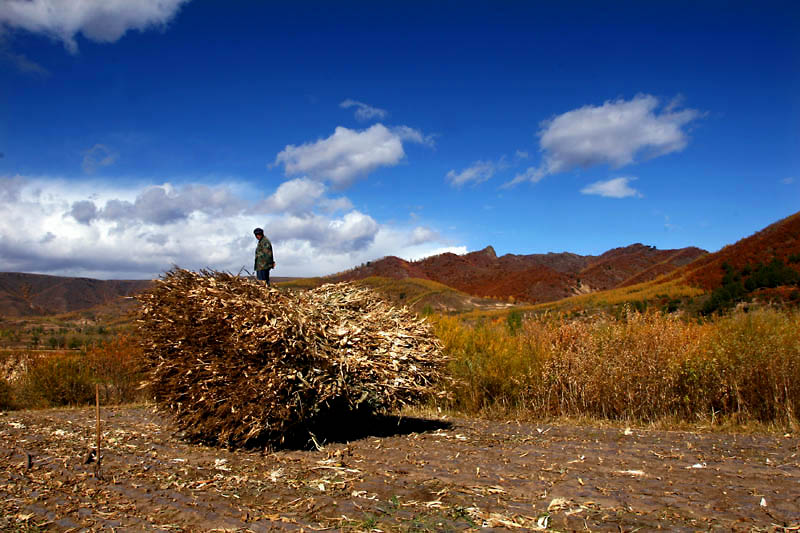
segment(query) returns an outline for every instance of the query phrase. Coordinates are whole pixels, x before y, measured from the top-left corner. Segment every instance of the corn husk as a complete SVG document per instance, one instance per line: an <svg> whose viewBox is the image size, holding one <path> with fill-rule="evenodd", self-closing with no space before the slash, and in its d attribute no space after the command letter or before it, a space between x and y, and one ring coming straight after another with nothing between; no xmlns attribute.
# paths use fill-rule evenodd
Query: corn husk
<svg viewBox="0 0 800 533"><path fill-rule="evenodd" d="M393 308L371 290L346 283L328 284L307 292L296 293L275 289L250 279L213 271L193 272L177 268L170 271L139 297L142 304L138 324L141 335L150 388L159 407L172 413L179 428L192 440L229 446L287 445L305 437L324 420L356 420L352 413L383 414L431 394L442 375L444 358L429 325L404 308Z"/></svg>

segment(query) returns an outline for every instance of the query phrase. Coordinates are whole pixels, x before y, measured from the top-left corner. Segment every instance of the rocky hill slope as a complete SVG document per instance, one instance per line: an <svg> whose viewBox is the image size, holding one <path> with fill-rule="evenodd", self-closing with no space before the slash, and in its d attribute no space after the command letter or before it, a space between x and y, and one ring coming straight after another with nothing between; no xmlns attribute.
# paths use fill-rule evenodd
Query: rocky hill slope
<svg viewBox="0 0 800 533"><path fill-rule="evenodd" d="M790 267L800 272L800 211L774 223L762 230L731 245L725 246L719 251L701 258L673 275L683 277L688 283L706 289L712 289L721 285L724 274L723 264L727 264L738 270L748 265L766 264L775 259L779 259Z"/></svg>
<svg viewBox="0 0 800 533"><path fill-rule="evenodd" d="M677 269L706 254L706 251L694 247L671 250L663 250L637 243L626 247L613 249L598 256L584 256L567 252L523 255L508 254L498 257L492 247L488 246L482 250L462 255L447 253L411 262L393 256L380 259L328 278L336 281L361 279L373 276L396 278L418 278L436 281L472 295L530 302L548 302L581 293L607 289L650 280Z"/></svg>

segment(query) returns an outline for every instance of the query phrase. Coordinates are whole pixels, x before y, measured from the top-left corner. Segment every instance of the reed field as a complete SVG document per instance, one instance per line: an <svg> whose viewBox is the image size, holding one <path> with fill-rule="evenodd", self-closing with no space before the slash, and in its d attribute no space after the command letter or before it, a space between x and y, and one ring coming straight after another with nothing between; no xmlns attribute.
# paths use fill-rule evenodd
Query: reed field
<svg viewBox="0 0 800 533"><path fill-rule="evenodd" d="M619 318L603 315L585 319L545 316L526 318L514 313L491 320L466 321L454 316L435 316L431 318L446 355L451 358L450 369L456 383L451 395L451 408L468 413L514 414L535 417L573 416L646 422L664 421L759 422L790 426L797 425L800 402L800 313L767 308L703 321L693 321L658 312L629 311Z"/></svg>

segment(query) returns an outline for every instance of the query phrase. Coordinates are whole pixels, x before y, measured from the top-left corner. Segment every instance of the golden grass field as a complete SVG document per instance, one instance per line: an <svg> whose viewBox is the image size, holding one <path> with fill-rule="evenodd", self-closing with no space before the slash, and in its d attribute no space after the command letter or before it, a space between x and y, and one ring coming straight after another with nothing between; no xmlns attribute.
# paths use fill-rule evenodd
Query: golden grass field
<svg viewBox="0 0 800 533"><path fill-rule="evenodd" d="M590 318L568 318L563 315L542 315L524 318L514 312L503 317L466 320L456 316L436 316L431 320L448 356L455 383L452 393L453 408L470 413L502 413L535 417L573 416L646 422L669 420L694 422L703 421L765 422L785 426L797 425L800 402L800 312L765 308L706 320L692 320L656 311L641 313L629 310L623 316L597 315Z"/></svg>

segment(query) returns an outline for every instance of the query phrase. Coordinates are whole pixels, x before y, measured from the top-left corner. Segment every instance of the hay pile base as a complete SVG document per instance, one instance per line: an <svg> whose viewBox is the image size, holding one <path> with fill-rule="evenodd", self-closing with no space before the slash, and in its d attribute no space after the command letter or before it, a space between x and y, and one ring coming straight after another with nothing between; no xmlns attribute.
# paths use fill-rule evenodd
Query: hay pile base
<svg viewBox="0 0 800 533"><path fill-rule="evenodd" d="M159 407L170 410L181 430L193 440L229 446L280 445L309 439L309 432L323 420L347 424L353 413L385 413L433 393L433 385L440 379L444 361L440 348L428 325L405 309L392 308L371 290L345 283L331 284L299 294L270 288L261 283L220 272L173 269L139 298L142 304L138 323L150 376L149 384Z"/></svg>

